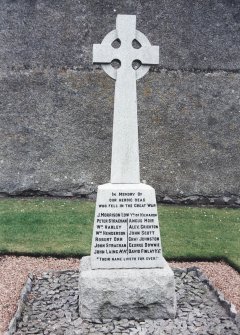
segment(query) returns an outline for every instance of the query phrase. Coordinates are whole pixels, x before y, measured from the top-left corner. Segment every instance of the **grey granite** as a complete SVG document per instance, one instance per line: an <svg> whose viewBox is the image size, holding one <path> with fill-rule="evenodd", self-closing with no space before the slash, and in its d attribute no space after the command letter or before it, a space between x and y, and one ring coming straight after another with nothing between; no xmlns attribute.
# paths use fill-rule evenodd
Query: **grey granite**
<svg viewBox="0 0 240 335"><path fill-rule="evenodd" d="M149 261L142 262L142 268L126 268L124 262L122 268L115 268L108 265L104 268L100 268L94 269L91 265L94 258L94 252L91 256L83 257L81 261L79 277L79 314L81 318L92 320L97 319L132 318L130 319L140 320L148 318L153 319L174 319L176 314L176 298L174 273L166 261L163 267L159 268L150 268L151 264ZM146 268L146 264L149 264L149 268Z"/></svg>

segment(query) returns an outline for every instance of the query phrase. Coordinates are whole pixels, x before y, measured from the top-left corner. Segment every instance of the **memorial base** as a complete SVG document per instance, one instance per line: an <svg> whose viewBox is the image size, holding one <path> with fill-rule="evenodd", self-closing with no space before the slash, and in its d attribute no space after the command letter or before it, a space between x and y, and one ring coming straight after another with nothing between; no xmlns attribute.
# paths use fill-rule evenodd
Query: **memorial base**
<svg viewBox="0 0 240 335"><path fill-rule="evenodd" d="M174 318L176 311L175 280L173 272L166 261L164 268L138 269L91 269L90 256L83 257L81 261L79 283L79 309L80 317L91 320L98 319L116 319L123 318L140 320L143 319L161 319Z"/></svg>

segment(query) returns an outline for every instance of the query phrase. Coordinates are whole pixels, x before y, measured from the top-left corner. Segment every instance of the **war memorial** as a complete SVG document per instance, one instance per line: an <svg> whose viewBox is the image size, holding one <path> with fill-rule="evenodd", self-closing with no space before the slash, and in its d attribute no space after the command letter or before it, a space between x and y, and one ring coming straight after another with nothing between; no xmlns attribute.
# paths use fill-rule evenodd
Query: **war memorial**
<svg viewBox="0 0 240 335"><path fill-rule="evenodd" d="M93 62L101 65L104 71L115 80L114 111L112 147L111 174L110 182L98 187L92 242L91 255L80 259L80 270L58 271L46 272L39 277L30 275L22 291L17 311L10 324L6 335L38 334L51 335L95 335L99 334L126 335L197 335L239 335L239 318L233 305L225 300L222 294L216 290L206 277L197 268L179 269L171 269L164 258L161 243L155 190L140 179L137 109L137 80L147 74L151 65L159 63L159 51L158 46L151 45L146 36L136 29L136 15L117 15L116 28L105 36L101 44L93 44Z"/></svg>

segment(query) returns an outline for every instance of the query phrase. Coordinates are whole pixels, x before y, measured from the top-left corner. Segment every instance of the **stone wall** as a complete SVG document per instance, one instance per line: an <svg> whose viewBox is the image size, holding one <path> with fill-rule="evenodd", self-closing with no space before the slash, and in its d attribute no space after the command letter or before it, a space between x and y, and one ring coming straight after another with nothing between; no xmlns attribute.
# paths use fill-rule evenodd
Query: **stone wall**
<svg viewBox="0 0 240 335"><path fill-rule="evenodd" d="M152 44L160 46L160 65L153 67L148 75L137 82L141 177L157 189L158 201L191 203L195 202L240 205L240 199L240 18L240 2L236 0L157 0L149 1L51 0L7 0L1 2L0 20L1 24L0 37L1 44L0 61L0 191L1 195L42 194L73 196L87 196L95 193L97 184L109 182L110 170L114 82L97 66L92 66L92 44L101 42L104 36L115 27L116 14L137 14L137 28L147 35Z"/></svg>

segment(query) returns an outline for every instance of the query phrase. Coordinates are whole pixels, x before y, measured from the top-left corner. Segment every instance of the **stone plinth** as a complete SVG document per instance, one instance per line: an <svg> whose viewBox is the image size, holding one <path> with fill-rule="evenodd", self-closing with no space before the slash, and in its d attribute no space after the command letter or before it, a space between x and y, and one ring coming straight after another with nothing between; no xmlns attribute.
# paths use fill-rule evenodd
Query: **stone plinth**
<svg viewBox="0 0 240 335"><path fill-rule="evenodd" d="M80 316L91 320L105 318L114 319L118 318L139 319L145 319L174 318L176 311L175 285L173 272L166 261L164 268L140 269L98 269L92 270L91 267L90 257L84 257L81 261L79 283L80 294L79 299L79 310Z"/></svg>

